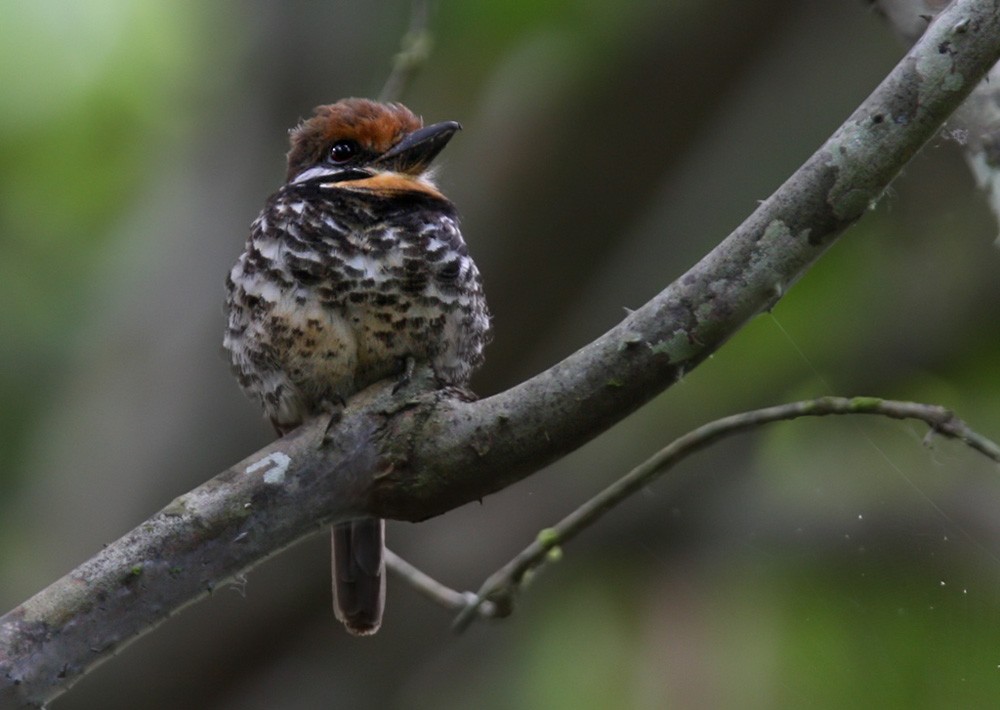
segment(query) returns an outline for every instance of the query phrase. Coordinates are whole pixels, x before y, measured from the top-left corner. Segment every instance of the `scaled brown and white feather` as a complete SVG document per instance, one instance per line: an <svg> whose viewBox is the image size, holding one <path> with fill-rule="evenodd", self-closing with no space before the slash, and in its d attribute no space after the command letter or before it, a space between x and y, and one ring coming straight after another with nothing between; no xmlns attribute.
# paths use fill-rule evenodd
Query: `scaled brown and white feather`
<svg viewBox="0 0 1000 710"><path fill-rule="evenodd" d="M240 385L259 405L280 432L287 432L382 378L399 377L408 362L430 364L441 386L463 386L480 363L491 323L479 275L460 232L457 211L432 181L429 163L457 128L457 124L439 124L426 128L405 106L350 99L316 109L315 115L292 131L286 184L268 199L227 282L228 325L224 340ZM373 521L354 530L344 526L334 548L365 540L352 565L336 563L343 582L358 570L371 573L371 538L377 537L381 561L381 522ZM385 579L360 584L364 598L351 604L371 607L357 618L376 617L349 628L356 633L372 633L380 623L382 599L371 598Z"/></svg>

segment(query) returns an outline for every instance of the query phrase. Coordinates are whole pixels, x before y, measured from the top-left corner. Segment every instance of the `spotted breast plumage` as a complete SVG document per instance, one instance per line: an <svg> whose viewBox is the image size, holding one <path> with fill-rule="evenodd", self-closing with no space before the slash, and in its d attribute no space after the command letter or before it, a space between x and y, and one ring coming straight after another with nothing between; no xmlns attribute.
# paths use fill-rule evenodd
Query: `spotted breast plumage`
<svg viewBox="0 0 1000 710"><path fill-rule="evenodd" d="M429 364L440 386L464 386L481 360L490 322L479 273L462 238L455 208L436 187L428 166L459 128L454 121L427 126L403 105L348 99L315 109L315 115L292 130L286 184L271 196L253 226L246 247L228 278L228 326L224 341L241 387L259 403L280 434L290 431L311 417L334 410L350 396L381 379L402 377L413 364ZM373 634L380 625L384 601L383 522L366 518L334 526L334 588L336 614L354 634Z"/></svg>

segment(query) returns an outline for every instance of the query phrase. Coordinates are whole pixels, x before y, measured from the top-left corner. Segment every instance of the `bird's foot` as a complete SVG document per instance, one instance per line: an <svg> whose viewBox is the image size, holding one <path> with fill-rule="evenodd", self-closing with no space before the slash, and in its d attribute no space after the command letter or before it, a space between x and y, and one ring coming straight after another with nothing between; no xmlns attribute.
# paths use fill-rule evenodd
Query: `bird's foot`
<svg viewBox="0 0 1000 710"><path fill-rule="evenodd" d="M326 400L323 402L322 409L329 414L329 420L323 434L322 442L325 446L332 438L332 432L336 430L343 418L344 412L346 408L346 401L341 397L337 397L333 400Z"/></svg>
<svg viewBox="0 0 1000 710"><path fill-rule="evenodd" d="M400 390L406 388L412 380L415 369L416 363L415 359L411 356L405 356L401 374L394 385L392 391L393 395L398 394Z"/></svg>

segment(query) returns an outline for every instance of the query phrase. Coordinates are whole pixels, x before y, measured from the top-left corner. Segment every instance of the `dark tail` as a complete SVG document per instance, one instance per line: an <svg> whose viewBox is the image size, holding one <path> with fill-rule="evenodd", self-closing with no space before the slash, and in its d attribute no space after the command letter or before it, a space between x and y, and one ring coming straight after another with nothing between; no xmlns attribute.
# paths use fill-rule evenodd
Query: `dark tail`
<svg viewBox="0 0 1000 710"><path fill-rule="evenodd" d="M372 518L362 518L332 526L334 612L337 618L344 623L348 631L355 635L372 635L380 628L385 599L384 530L384 520Z"/></svg>

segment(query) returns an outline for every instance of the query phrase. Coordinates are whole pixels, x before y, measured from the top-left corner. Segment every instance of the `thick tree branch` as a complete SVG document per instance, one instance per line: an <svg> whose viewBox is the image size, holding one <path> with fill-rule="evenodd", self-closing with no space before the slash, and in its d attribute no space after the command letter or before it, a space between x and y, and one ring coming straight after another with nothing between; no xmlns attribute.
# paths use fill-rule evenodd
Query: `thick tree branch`
<svg viewBox="0 0 1000 710"><path fill-rule="evenodd" d="M339 425L324 436L327 423L315 420L182 497L73 572L0 618L0 706L42 706L103 660L186 605L320 527L361 513L419 521L506 487L579 446L640 406L701 362L755 314L770 307L822 252L875 201L900 169L933 134L1000 56L1000 0L959 0L947 8L888 77L816 154L719 246L661 294L602 337L540 375L508 391L478 402L468 401L455 392L420 392L426 373L415 378L412 390L394 396L389 385L376 385L351 400Z"/></svg>
<svg viewBox="0 0 1000 710"><path fill-rule="evenodd" d="M987 193L989 204L996 220L1000 225L1000 66L995 65L969 96L949 121L949 135L963 146L963 153L979 187ZM908 44L916 42L932 16L946 4L946 0L874 0L874 5L897 34ZM1000 236L996 240L1000 246Z"/></svg>
<svg viewBox="0 0 1000 710"><path fill-rule="evenodd" d="M1000 0L957 1L945 10L885 80L818 151L722 243L656 297L604 335L545 372L509 390L479 402L443 401L429 417L423 409L393 420L382 441L399 465L376 480L371 509L385 517L419 521L503 488L574 449L636 409L700 363L754 315L773 306L791 284L852 224L873 205L899 170L934 133L1000 56Z"/></svg>

